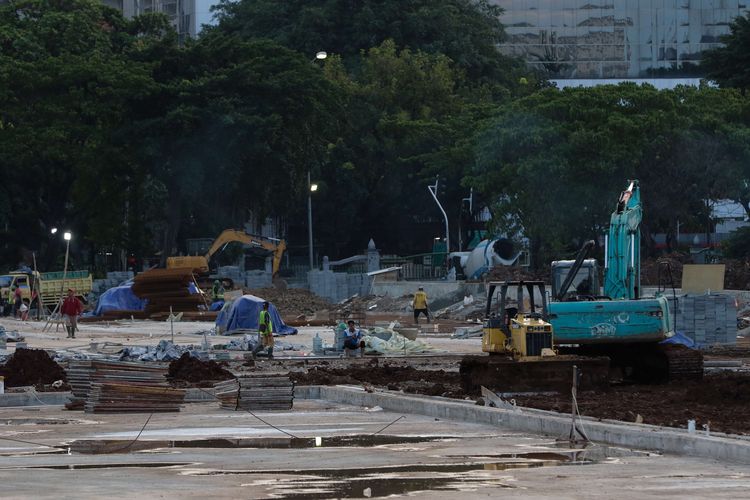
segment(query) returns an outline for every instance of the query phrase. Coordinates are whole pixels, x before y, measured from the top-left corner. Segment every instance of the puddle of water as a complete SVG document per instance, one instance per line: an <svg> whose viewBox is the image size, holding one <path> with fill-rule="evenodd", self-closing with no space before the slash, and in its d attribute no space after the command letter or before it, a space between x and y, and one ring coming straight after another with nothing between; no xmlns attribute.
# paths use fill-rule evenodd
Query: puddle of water
<svg viewBox="0 0 750 500"><path fill-rule="evenodd" d="M3 419L0 419L0 425L6 425L10 426L15 425L51 425L74 424L85 424L96 423L95 421L55 418L7 418Z"/></svg>
<svg viewBox="0 0 750 500"><path fill-rule="evenodd" d="M427 491L459 491L466 492L475 491L481 487L502 488L514 488L499 478L494 478L483 476L473 477L464 476L416 477L356 477L344 480L331 480L311 478L294 478L277 480L272 483L273 497L290 500L313 499L346 498L361 498L366 497L373 498L392 497ZM268 485L268 481L260 480L242 486L261 486Z"/></svg>
<svg viewBox="0 0 750 500"><path fill-rule="evenodd" d="M113 439L95 440L77 440L70 443L71 450L78 453L91 454L99 454L127 452L161 448L293 448L297 449L319 447L372 447L386 445L430 442L435 441L444 441L446 436L407 436L385 435L350 435L348 436L328 436L320 438L292 438L284 436L274 437L228 438L193 439L189 440L157 440L132 442L132 440Z"/></svg>
<svg viewBox="0 0 750 500"><path fill-rule="evenodd" d="M151 463L145 462L139 462L135 463L121 463L99 464L78 464L56 465L23 466L13 467L1 467L0 470L21 470L40 469L65 470L107 469L128 468L166 468L189 465L189 462L155 462Z"/></svg>

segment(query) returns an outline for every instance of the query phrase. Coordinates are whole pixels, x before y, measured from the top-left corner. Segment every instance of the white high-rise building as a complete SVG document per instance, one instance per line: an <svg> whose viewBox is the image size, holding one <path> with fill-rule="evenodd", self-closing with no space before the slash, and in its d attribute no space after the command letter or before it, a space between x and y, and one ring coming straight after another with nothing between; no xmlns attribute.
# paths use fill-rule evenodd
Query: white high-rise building
<svg viewBox="0 0 750 500"><path fill-rule="evenodd" d="M551 77L563 79L607 79L672 77L695 73L703 51L719 45L721 36L730 32L729 26L733 19L748 12L748 0L491 0L506 11L500 18L508 35L508 41L500 48L507 54L523 57L529 65L546 69Z"/></svg>
<svg viewBox="0 0 750 500"><path fill-rule="evenodd" d="M165 14L177 32L181 40L187 37L195 37L198 31L198 26L196 16L196 0L102 0L104 4L119 10L128 18L147 13L156 12Z"/></svg>

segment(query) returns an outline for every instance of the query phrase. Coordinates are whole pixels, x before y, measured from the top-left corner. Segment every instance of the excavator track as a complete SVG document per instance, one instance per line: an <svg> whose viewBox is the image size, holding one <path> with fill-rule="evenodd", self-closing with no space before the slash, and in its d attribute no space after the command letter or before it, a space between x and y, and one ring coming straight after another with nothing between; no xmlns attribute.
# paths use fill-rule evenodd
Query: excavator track
<svg viewBox="0 0 750 500"><path fill-rule="evenodd" d="M703 361L703 356L700 351L694 350L682 345L672 344L659 344L656 350L663 355L666 368L668 381L687 380L702 380L704 370Z"/></svg>

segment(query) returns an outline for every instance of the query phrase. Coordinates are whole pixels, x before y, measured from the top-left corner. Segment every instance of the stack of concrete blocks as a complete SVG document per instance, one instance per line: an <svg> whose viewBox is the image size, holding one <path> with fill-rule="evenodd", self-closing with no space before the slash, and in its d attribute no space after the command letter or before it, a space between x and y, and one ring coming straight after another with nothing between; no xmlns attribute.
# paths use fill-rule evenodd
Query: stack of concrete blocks
<svg viewBox="0 0 750 500"><path fill-rule="evenodd" d="M698 344L707 346L716 345L736 345L737 325L737 312L735 300L731 295L721 294L707 294L705 295L685 295L678 297L676 331L682 332ZM670 313L673 314L674 303L670 299Z"/></svg>
<svg viewBox="0 0 750 500"><path fill-rule="evenodd" d="M340 302L356 294L363 296L370 294L370 282L371 278L365 274L360 274L338 273L328 270L325 271L316 270L308 272L309 290L313 293L330 301L335 303Z"/></svg>

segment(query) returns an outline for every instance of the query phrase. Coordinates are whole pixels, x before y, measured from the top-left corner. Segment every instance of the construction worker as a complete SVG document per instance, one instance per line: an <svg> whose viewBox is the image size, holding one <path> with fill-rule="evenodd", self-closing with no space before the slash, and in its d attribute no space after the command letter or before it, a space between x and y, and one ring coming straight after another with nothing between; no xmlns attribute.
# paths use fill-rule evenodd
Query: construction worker
<svg viewBox="0 0 750 500"><path fill-rule="evenodd" d="M424 287L420 286L414 296L413 303L414 320L415 324L419 324L418 322L418 318L420 314L424 314L427 319L427 323L430 323L430 319L429 314L427 300L427 295L424 291Z"/></svg>
<svg viewBox="0 0 750 500"><path fill-rule="evenodd" d="M76 297L73 289L69 287L67 296L63 302L60 311L63 317L68 334L67 338L75 338L75 331L77 328L77 322L78 316L83 312L83 306L79 299Z"/></svg>
<svg viewBox="0 0 750 500"><path fill-rule="evenodd" d="M362 339L362 332L357 328L355 322L352 320L348 320L348 327L345 331L344 348L350 350L355 350L359 349L359 357L362 356L365 345L364 341Z"/></svg>
<svg viewBox="0 0 750 500"><path fill-rule="evenodd" d="M274 346L273 331L273 325L269 309L269 302L263 302L263 306L259 316L259 329L261 344L262 347L267 349L268 357L269 359L273 359L273 350Z"/></svg>
<svg viewBox="0 0 750 500"><path fill-rule="evenodd" d="M223 286L220 281L221 280L216 279L213 284L212 293L212 302L215 302L224 300L224 294L225 290Z"/></svg>

